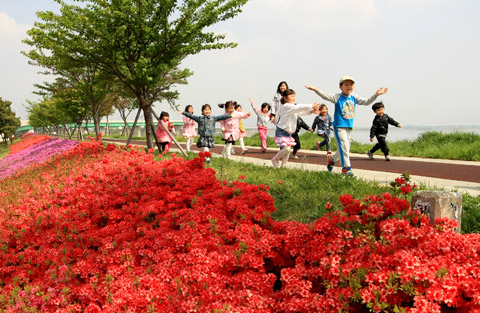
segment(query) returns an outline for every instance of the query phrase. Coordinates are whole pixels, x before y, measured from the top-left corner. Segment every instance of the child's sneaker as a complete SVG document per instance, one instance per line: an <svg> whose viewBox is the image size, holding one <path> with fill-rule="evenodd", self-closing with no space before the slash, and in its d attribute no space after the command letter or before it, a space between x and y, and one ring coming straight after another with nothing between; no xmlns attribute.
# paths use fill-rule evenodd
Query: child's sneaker
<svg viewBox="0 0 480 313"><path fill-rule="evenodd" d="M352 167L343 167L342 170L342 174L349 176L353 176L354 174L351 168Z"/></svg>
<svg viewBox="0 0 480 313"><path fill-rule="evenodd" d="M387 154L385 157L386 162L387 161L391 161L391 159Z"/></svg>
<svg viewBox="0 0 480 313"><path fill-rule="evenodd" d="M333 169L334 163L335 165L332 154L328 154L330 155L327 155L327 168L329 172L330 170L330 173Z"/></svg>
<svg viewBox="0 0 480 313"><path fill-rule="evenodd" d="M316 146L317 144L317 150L320 150L320 143L318 140Z"/></svg>
<svg viewBox="0 0 480 313"><path fill-rule="evenodd" d="M271 161L272 161L273 167L278 168L280 167L279 162L276 158L272 158Z"/></svg>
<svg viewBox="0 0 480 313"><path fill-rule="evenodd" d="M297 155L294 155L294 159L299 159Z"/></svg>
<svg viewBox="0 0 480 313"><path fill-rule="evenodd" d="M208 157L205 158L205 159L207 163L210 163L211 161L212 160Z"/></svg>
<svg viewBox="0 0 480 313"><path fill-rule="evenodd" d="M374 158L373 153L369 150L367 150L366 153L370 160L373 160Z"/></svg>
<svg viewBox="0 0 480 313"><path fill-rule="evenodd" d="M235 155L236 154L234 149L232 146L231 153L233 155Z"/></svg>
<svg viewBox="0 0 480 313"><path fill-rule="evenodd" d="M246 149L242 150L242 155L244 155L248 150L249 149Z"/></svg>

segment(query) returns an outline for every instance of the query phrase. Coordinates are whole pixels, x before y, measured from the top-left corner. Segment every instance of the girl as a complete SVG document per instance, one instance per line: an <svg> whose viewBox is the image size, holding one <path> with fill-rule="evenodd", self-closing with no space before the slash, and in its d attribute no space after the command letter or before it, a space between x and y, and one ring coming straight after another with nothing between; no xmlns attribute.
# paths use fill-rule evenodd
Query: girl
<svg viewBox="0 0 480 313"><path fill-rule="evenodd" d="M324 104L320 104L320 114L316 116L313 122L312 127L314 131L316 127L318 136L323 137L323 142L317 141L317 150L319 150L322 146L326 145L327 155L331 154L330 132L334 130L332 125L333 121L332 117L328 113L328 107Z"/></svg>
<svg viewBox="0 0 480 313"><path fill-rule="evenodd" d="M183 126L182 135L186 140L186 148L187 152L191 152L191 146L193 143L194 138L197 136L195 128L195 124L196 124L194 120L187 117L188 116L183 116ZM185 113L186 112L193 114L193 106L191 105L187 105L185 109Z"/></svg>
<svg viewBox="0 0 480 313"><path fill-rule="evenodd" d="M247 133L242 119L240 119L239 122L239 129L240 131L239 140L241 147L242 151L242 155L246 153L248 150L245 146L243 138L247 136ZM235 107L235 111L240 112L242 112L242 107L240 104L236 104ZM232 148L232 154L233 152L233 146Z"/></svg>
<svg viewBox="0 0 480 313"><path fill-rule="evenodd" d="M172 139L165 129L168 129L168 131L175 135L175 131L173 123L169 122L169 113L162 111L160 115L160 121L157 128L156 132L156 136L160 146L159 148L161 153L162 151L164 155L168 152L172 142ZM164 127L161 126L162 123Z"/></svg>
<svg viewBox="0 0 480 313"><path fill-rule="evenodd" d="M215 122L231 118L231 114L227 114L218 116L211 116L211 106L208 104L204 104L201 109L202 111L202 116L197 116L184 111L185 112L178 112L191 119L192 119L198 123L198 132L200 136L197 142L197 147L202 148L202 152L208 152L215 145L213 137L215 133ZM210 164L210 158L206 156L206 161Z"/></svg>
<svg viewBox="0 0 480 313"><path fill-rule="evenodd" d="M265 153L267 149L267 135L268 127L267 123L269 119L268 115L269 109L270 111L270 106L268 103L264 103L261 105L261 109L259 109L251 98L249 98L249 100L253 109L257 116L257 126L261 143L261 153Z"/></svg>
<svg viewBox="0 0 480 313"><path fill-rule="evenodd" d="M277 125L274 140L281 149L272 159L273 166L277 168L280 167L279 162L282 161L282 167L284 167L288 161L291 146L295 146L296 143L292 136L296 129L298 115L306 115L317 112L319 108L319 104L296 104L296 95L294 91L290 89L286 89L282 94L281 106L279 108L276 115Z"/></svg>
<svg viewBox="0 0 480 313"><path fill-rule="evenodd" d="M225 158L231 159L231 151L232 147L235 142L240 136L240 132L239 125L240 119L244 119L249 117L252 113L244 113L235 111L235 101L229 101L224 104L220 104L219 107L225 107L225 114L230 114L232 118L224 120L221 123L222 131L224 135L224 139L223 139L226 143L222 153Z"/></svg>
<svg viewBox="0 0 480 313"><path fill-rule="evenodd" d="M275 119L277 112L281 106L282 93L286 90L289 89L287 82L283 81L278 84L276 92L273 98L271 110L272 110L271 119L272 122L276 124L276 119Z"/></svg>

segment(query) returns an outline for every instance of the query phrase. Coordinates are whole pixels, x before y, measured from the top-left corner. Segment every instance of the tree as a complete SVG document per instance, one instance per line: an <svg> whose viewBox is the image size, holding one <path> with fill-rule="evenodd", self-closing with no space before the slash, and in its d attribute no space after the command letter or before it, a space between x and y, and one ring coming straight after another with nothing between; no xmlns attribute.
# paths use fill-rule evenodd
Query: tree
<svg viewBox="0 0 480 313"><path fill-rule="evenodd" d="M0 96L0 133L3 137L4 142L6 148L8 145L8 139L15 134L16 130L20 127L21 123L20 120L11 109L12 102L4 100Z"/></svg>
<svg viewBox="0 0 480 313"><path fill-rule="evenodd" d="M152 104L157 101L167 101L171 106L179 93L172 88L177 84L184 84L192 72L187 69L180 69L180 64L187 56L199 53L204 50L231 48L235 47L237 43L223 42L225 36L206 31L207 27L232 18L241 12L241 7L249 0L186 0L182 1L168 0L78 0L85 5L79 6L66 4L60 0L56 0L61 6L61 16L48 12L37 13L43 23L36 23L29 35L38 34L31 39L34 46L40 38L63 55L67 55L80 64L97 64L101 72L112 77L133 93L137 99L139 107L143 110L146 127L148 147L153 147L153 129Z"/></svg>
<svg viewBox="0 0 480 313"><path fill-rule="evenodd" d="M37 94L44 96L52 96L59 99L64 99L73 106L71 108L65 107L64 110L75 124L79 127L84 119L93 118L96 135L100 134L100 122L103 115L112 113L112 103L107 101L106 97L113 85L112 81L98 70L98 65L90 63L84 63L80 62L70 55L60 46L54 41L47 39L41 31L31 30L29 33L32 38L23 42L35 47L35 49L22 53L31 59L30 64L42 67L46 69L42 74L49 75L56 75L57 77L53 83L46 82L42 85L35 85L38 89Z"/></svg>

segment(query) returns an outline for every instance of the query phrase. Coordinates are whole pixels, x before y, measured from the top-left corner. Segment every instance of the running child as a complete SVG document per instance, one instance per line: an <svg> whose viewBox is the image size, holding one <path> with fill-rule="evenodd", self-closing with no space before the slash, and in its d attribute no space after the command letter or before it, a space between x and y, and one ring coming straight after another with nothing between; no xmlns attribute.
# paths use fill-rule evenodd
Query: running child
<svg viewBox="0 0 480 313"><path fill-rule="evenodd" d="M207 152L215 146L214 138L215 130L215 122L231 118L231 114L227 114L218 116L211 116L211 106L208 104L204 104L201 109L202 111L202 116L197 116L187 112L178 112L191 119L195 120L198 124L198 133L200 136L196 143L197 147L202 148L202 152ZM210 164L210 158L206 156L206 161Z"/></svg>
<svg viewBox="0 0 480 313"><path fill-rule="evenodd" d="M261 153L265 153L267 149L267 140L268 122L270 119L268 115L269 109L270 111L270 106L268 103L264 103L261 105L261 109L260 110L251 98L249 98L249 102L250 102L253 109L257 116L257 126L259 135L261 142Z"/></svg>
<svg viewBox="0 0 480 313"><path fill-rule="evenodd" d="M376 100L378 96L386 93L389 88L382 87L378 89L376 93L366 100L354 94L353 93L355 80L349 76L344 76L340 78L339 87L342 93L332 94L327 94L311 86L305 86L306 88L315 92L322 98L335 104L334 118L333 125L336 140L338 149L335 154L327 155L327 170L332 171L334 163L340 161L342 168L342 174L350 175L354 175L351 166L349 155L355 114L357 104L366 106L371 104Z"/></svg>
<svg viewBox="0 0 480 313"><path fill-rule="evenodd" d="M373 121L372 126L370 132L370 141L373 142L373 138L376 137L377 143L374 147L366 152L369 158L373 160L374 158L373 154L380 149L384 154L386 161L390 161L389 153L389 149L386 142L386 137L388 133L388 124L401 128L403 126L385 113L384 105L381 101L373 104L372 109L376 115Z"/></svg>
<svg viewBox="0 0 480 313"><path fill-rule="evenodd" d="M292 135L295 131L297 126L297 119L298 115L306 115L317 112L319 108L319 104L296 104L296 94L292 89L288 89L283 92L281 101L282 105L278 109L276 117L277 122L274 140L281 149L272 159L272 163L274 167L279 168L280 166L280 161L282 162L281 167L284 167L288 161L291 147L297 145Z"/></svg>
<svg viewBox="0 0 480 313"><path fill-rule="evenodd" d="M165 129L169 129L167 130L173 135L175 135L175 131L174 126L172 122L169 122L169 113L164 111L162 111L160 115L160 121L158 124L156 132L156 136L159 143L159 148L161 153L165 154L169 151L172 141L172 139ZM163 125L164 127L160 126Z"/></svg>
<svg viewBox="0 0 480 313"><path fill-rule="evenodd" d="M240 131L239 140L242 151L242 155L246 153L248 150L245 146L244 140L243 138L247 136L246 128L245 127L242 119L240 119L239 122L239 129ZM240 104L236 104L235 107L235 111L240 112L242 112L242 107ZM232 154L233 152L233 146L232 148Z"/></svg>
<svg viewBox="0 0 480 313"><path fill-rule="evenodd" d="M186 140L186 151L189 152L191 151L191 146L193 143L194 138L198 135L197 134L195 128L196 122L192 119L188 118L187 116L183 116L183 126L182 135ZM193 114L193 106L191 105L187 105L185 109L185 113L186 112Z"/></svg>
<svg viewBox="0 0 480 313"><path fill-rule="evenodd" d="M225 113L231 115L231 118L229 119L222 120L221 124L221 128L224 135L223 141L225 141L225 145L222 154L225 158L231 159L231 151L232 147L235 143L235 141L239 139L240 133L239 125L240 119L244 119L250 117L251 113L246 113L235 111L236 101L228 101L224 104L219 104L219 107L225 108Z"/></svg>
<svg viewBox="0 0 480 313"><path fill-rule="evenodd" d="M330 139L331 131L333 131L333 127L332 125L333 121L332 117L328 113L328 107L324 104L320 104L320 114L316 116L313 122L312 127L313 130L317 129L317 135L323 138L323 142L317 141L317 150L326 145L327 155L331 153L331 146Z"/></svg>

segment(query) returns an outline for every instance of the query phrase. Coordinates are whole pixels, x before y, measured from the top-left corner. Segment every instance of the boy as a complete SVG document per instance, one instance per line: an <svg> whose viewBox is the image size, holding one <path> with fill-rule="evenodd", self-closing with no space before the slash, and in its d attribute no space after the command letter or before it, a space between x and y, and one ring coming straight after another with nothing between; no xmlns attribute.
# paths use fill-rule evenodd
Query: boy
<svg viewBox="0 0 480 313"><path fill-rule="evenodd" d="M388 133L388 124L401 128L403 126L397 122L386 114L384 112L384 105L382 102L378 102L372 105L372 109L376 115L373 121L372 126L370 132L370 140L372 143L375 136L377 139L377 144L370 150L366 152L369 158L372 160L374 159L373 154L380 149L384 153L386 161L390 161L389 153L389 149L386 142L386 137Z"/></svg>
<svg viewBox="0 0 480 313"><path fill-rule="evenodd" d="M375 94L368 99L364 99L354 94L353 93L355 80L349 76L344 76L340 78L339 87L342 93L333 94L329 95L311 86L304 86L308 89L314 91L322 98L335 104L334 119L333 124L335 136L338 148L337 152L333 155L327 155L327 169L331 172L336 161L340 161L342 168L342 174L349 175L353 175L349 155L351 140L351 134L353 130L353 125L355 114L356 105L370 105L380 95L385 94L389 89L384 87L379 88Z"/></svg>

